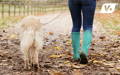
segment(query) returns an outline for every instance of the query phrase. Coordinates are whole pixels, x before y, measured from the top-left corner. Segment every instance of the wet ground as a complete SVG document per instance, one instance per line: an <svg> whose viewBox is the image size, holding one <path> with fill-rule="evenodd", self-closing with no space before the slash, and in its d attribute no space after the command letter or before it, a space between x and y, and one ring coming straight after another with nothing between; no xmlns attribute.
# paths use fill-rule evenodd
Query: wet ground
<svg viewBox="0 0 120 75"><path fill-rule="evenodd" d="M27 71L23 69L24 66L21 53L19 47L20 42L18 37L14 34L11 32L13 32L12 28L5 29L1 29L0 32L0 75L120 75L120 36L109 34L107 33L100 23L96 21L94 22L94 26L93 41L91 47L89 51L89 55L88 60L89 58L89 63L86 65L79 64L79 62L75 62L72 60L72 56L71 51L72 53L71 41L70 37L71 23L70 15L67 13L63 13L62 15L52 22L47 25L44 26L44 46L43 50L40 51L39 58L39 64L40 68L38 71L38 72L31 71ZM51 19L48 17L53 17L53 15L48 15L46 16L40 17L42 22L49 20ZM81 43L82 45L82 40Z"/></svg>

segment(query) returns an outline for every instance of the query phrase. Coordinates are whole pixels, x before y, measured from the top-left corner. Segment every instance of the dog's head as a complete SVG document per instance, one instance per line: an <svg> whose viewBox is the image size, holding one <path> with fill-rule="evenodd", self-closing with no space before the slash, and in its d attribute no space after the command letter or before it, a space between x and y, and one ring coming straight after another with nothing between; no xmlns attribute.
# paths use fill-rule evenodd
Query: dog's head
<svg viewBox="0 0 120 75"><path fill-rule="evenodd" d="M35 16L30 16L26 17L23 19L18 23L18 27L23 30L23 31L31 28L31 29L35 30L39 30L42 26L41 22L40 24L40 19Z"/></svg>

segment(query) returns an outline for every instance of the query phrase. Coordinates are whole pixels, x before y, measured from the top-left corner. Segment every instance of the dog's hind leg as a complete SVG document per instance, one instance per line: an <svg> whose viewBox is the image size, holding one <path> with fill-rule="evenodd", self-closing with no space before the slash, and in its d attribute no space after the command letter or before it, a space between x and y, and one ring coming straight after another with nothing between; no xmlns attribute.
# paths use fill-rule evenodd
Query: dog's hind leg
<svg viewBox="0 0 120 75"><path fill-rule="evenodd" d="M35 44L34 56L33 60L34 58L33 63L33 69L36 70L39 68L39 51L42 49L43 45L43 37L41 33L40 32L39 30L37 33L36 31L35 38L35 42L34 40Z"/></svg>
<svg viewBox="0 0 120 75"><path fill-rule="evenodd" d="M35 45L34 47L34 43L30 49L30 61L31 67L33 70L37 70L38 68L38 50L37 52Z"/></svg>
<svg viewBox="0 0 120 75"><path fill-rule="evenodd" d="M23 47L21 49L23 53L24 66L25 69L30 69L29 64L29 60L30 62L29 57L29 48Z"/></svg>
<svg viewBox="0 0 120 75"><path fill-rule="evenodd" d="M21 46L21 50L23 54L24 58L23 58L25 63L25 67L26 69L30 69L30 49L33 42L33 38L31 36L27 35L28 36L23 35L21 39L21 44L20 42Z"/></svg>

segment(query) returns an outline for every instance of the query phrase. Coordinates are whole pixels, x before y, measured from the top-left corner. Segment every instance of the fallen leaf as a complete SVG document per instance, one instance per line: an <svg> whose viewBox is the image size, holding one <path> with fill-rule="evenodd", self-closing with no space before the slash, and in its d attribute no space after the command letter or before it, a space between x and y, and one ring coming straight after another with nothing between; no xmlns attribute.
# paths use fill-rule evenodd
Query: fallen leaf
<svg viewBox="0 0 120 75"><path fill-rule="evenodd" d="M54 75L63 75L63 74L59 72L55 72L57 73L54 73Z"/></svg>
<svg viewBox="0 0 120 75"><path fill-rule="evenodd" d="M74 70L73 73L73 75L83 75L83 73L79 70Z"/></svg>
<svg viewBox="0 0 120 75"><path fill-rule="evenodd" d="M65 54L56 55L55 54L48 56L51 58L59 58L63 56L65 56Z"/></svg>
<svg viewBox="0 0 120 75"><path fill-rule="evenodd" d="M49 69L48 73L49 71L50 75L64 75L64 74L60 72L55 70L51 71Z"/></svg>
<svg viewBox="0 0 120 75"><path fill-rule="evenodd" d="M113 33L117 35L120 35L120 31L114 31Z"/></svg>
<svg viewBox="0 0 120 75"><path fill-rule="evenodd" d="M8 36L9 39L13 39L17 38L17 35L16 34L12 34Z"/></svg>
<svg viewBox="0 0 120 75"><path fill-rule="evenodd" d="M117 69L113 68L109 68L109 70L111 73L111 75L120 75L120 73Z"/></svg>
<svg viewBox="0 0 120 75"><path fill-rule="evenodd" d="M69 61L65 61L64 64L69 64L71 62Z"/></svg>
<svg viewBox="0 0 120 75"><path fill-rule="evenodd" d="M81 65L83 64L78 65L72 64L72 67L78 69L83 68L87 65Z"/></svg>
<svg viewBox="0 0 120 75"><path fill-rule="evenodd" d="M64 64L64 66L69 67L73 66L72 65L70 61L65 61Z"/></svg>
<svg viewBox="0 0 120 75"><path fill-rule="evenodd" d="M117 67L116 65L116 69L120 72L120 65L118 65Z"/></svg>
<svg viewBox="0 0 120 75"><path fill-rule="evenodd" d="M117 61L120 63L120 60Z"/></svg>
<svg viewBox="0 0 120 75"><path fill-rule="evenodd" d="M54 47L55 50L62 50L62 48L58 46Z"/></svg>
<svg viewBox="0 0 120 75"><path fill-rule="evenodd" d="M102 61L94 60L93 63L99 64L104 63Z"/></svg>
<svg viewBox="0 0 120 75"><path fill-rule="evenodd" d="M3 35L0 35L0 37L3 37Z"/></svg>
<svg viewBox="0 0 120 75"><path fill-rule="evenodd" d="M108 62L104 62L103 64L112 68L114 67L115 63L114 63L107 61Z"/></svg>
<svg viewBox="0 0 120 75"><path fill-rule="evenodd" d="M72 40L67 40L66 43L66 45L70 45L72 42Z"/></svg>
<svg viewBox="0 0 120 75"><path fill-rule="evenodd" d="M54 35L54 33L52 32L48 32L49 35Z"/></svg>
<svg viewBox="0 0 120 75"><path fill-rule="evenodd" d="M105 36L101 36L99 37L101 40L105 40L107 38Z"/></svg>
<svg viewBox="0 0 120 75"><path fill-rule="evenodd" d="M8 64L6 63L0 63L0 66L8 66Z"/></svg>
<svg viewBox="0 0 120 75"><path fill-rule="evenodd" d="M6 30L3 30L4 33L6 33Z"/></svg>

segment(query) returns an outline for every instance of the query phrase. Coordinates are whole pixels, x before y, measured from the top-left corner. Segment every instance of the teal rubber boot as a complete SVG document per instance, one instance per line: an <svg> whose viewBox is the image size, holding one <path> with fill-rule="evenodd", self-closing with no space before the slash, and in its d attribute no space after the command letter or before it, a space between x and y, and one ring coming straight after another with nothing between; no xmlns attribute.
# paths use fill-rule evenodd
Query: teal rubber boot
<svg viewBox="0 0 120 75"><path fill-rule="evenodd" d="M90 30L86 30L85 32L84 30L83 36L83 40L81 52L80 51L81 64L87 64L88 62L87 58L88 54L88 51L90 47L92 39L92 31Z"/></svg>
<svg viewBox="0 0 120 75"><path fill-rule="evenodd" d="M71 35L72 39L72 43L73 53L73 59L76 60L80 59L80 52L79 54L80 46L80 32L72 32L72 37Z"/></svg>

